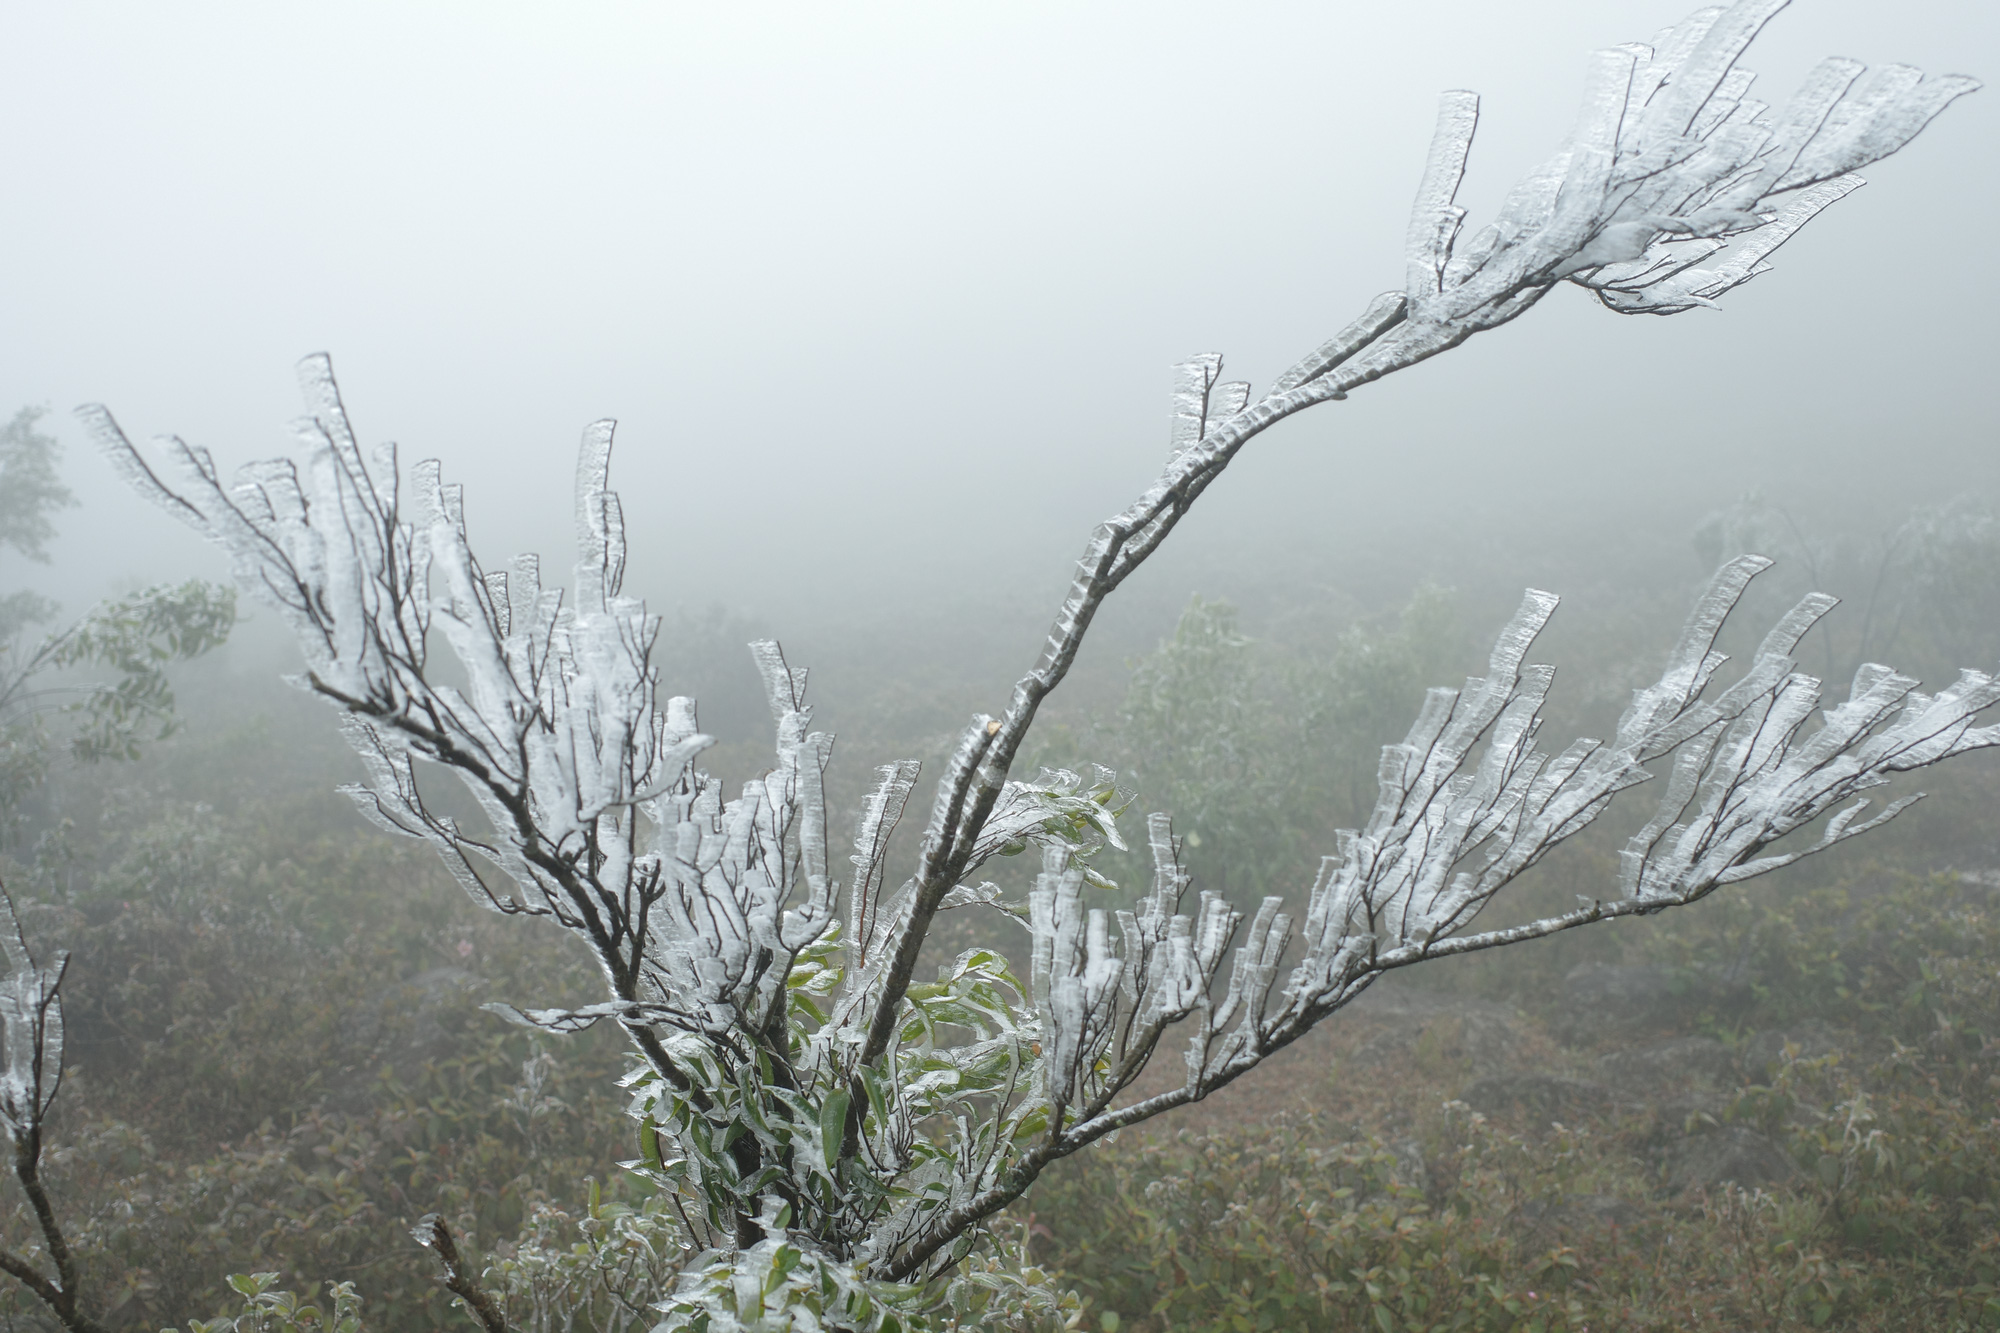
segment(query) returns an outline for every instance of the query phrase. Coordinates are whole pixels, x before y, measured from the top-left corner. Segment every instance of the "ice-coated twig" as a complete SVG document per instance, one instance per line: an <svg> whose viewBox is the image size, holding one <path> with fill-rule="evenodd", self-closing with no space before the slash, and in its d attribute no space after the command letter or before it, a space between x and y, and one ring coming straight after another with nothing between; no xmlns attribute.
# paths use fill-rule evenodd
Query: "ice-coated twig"
<svg viewBox="0 0 2000 1333"><path fill-rule="evenodd" d="M0 946L6 953L7 971L0 985L0 1076L0 1120L16 1144L37 1133L60 1087L63 1067L63 1020L59 989L69 959L66 951L57 951L51 964L38 965L29 953L10 895L0 886Z"/></svg>
<svg viewBox="0 0 2000 1333"><path fill-rule="evenodd" d="M10 1249L0 1248L0 1268L19 1281L52 1311L70 1333L103 1333L102 1326L79 1308L79 1276L74 1256L39 1173L45 1118L61 1086L63 1067L63 1016L59 992L69 955L59 950L48 965L37 964L28 949L10 893L0 884L0 946L6 954L6 973L0 977L0 1119L11 1140L14 1172L31 1207L49 1259L56 1271L53 1278Z"/></svg>

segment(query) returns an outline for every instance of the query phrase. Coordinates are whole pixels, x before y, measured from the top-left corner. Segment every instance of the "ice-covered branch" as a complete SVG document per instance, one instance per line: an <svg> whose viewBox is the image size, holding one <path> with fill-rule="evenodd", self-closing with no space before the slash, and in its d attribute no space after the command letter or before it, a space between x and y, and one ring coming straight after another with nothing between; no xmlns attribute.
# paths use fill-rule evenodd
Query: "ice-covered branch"
<svg viewBox="0 0 2000 1333"><path fill-rule="evenodd" d="M1263 900L1220 998L1207 1006L1208 986L1241 919L1207 894L1197 915L1175 915L1177 856L1159 815L1151 832L1159 876L1141 914L1121 914L1113 937L1100 912L1081 925L1069 880L1047 874L1035 900L1037 1000L1054 1050L1097 1052L1102 1069L1125 1070L1144 1035L1201 1010L1188 1044L1189 1089L1197 1094L1301 1033L1383 971L1429 957L1515 941L1595 920L1693 902L1718 887L1782 867L1887 822L1918 797L1905 797L1866 820L1867 793L1899 773L2000 743L2000 725L1974 725L2000 698L2000 680L1972 670L1933 696L1884 666L1864 665L1844 702L1820 709L1820 682L1795 670L1796 643L1834 604L1824 595L1807 596L1772 628L1737 681L1710 690L1727 657L1714 649L1723 622L1768 560L1745 556L1723 567L1697 606L1657 683L1637 692L1611 740L1579 739L1553 755L1536 744L1554 669L1522 663L1557 601L1531 591L1495 646L1487 673L1457 690L1433 689L1406 740L1383 750L1379 799L1364 829L1340 834L1340 852L1326 858L1307 903L1297 949L1281 987L1276 984L1293 926L1277 897ZM1461 933L1503 888L1593 821L1621 791L1657 777L1664 776L1654 816L1625 843L1618 897L1545 921L1476 936ZM1080 1059L1051 1063L1052 1101L1062 1106L1084 1094ZM1077 978L1060 1004L1052 978Z"/></svg>
<svg viewBox="0 0 2000 1333"><path fill-rule="evenodd" d="M1045 698L1064 678L1100 604L1155 549L1248 440L1290 415L1429 358L1521 315L1562 280L1591 289L1613 310L1671 315L1704 304L1770 268L1768 256L1812 217L1862 182L1850 172L1898 151L1953 100L1980 85L1964 75L1930 77L1900 65L1870 73L1856 61L1824 62L1775 120L1748 93L1754 77L1735 63L1785 0L1742 0L1734 6L1702 9L1645 45L1631 44L1598 53L1578 120L1566 144L1511 192L1495 220L1458 246L1465 213L1455 202L1476 130L1479 99L1469 91L1445 93L1407 234L1404 290L1382 295L1352 324L1290 368L1259 398L1246 383L1222 381L1220 355L1200 355L1177 368L1168 462L1162 475L1133 505L1095 529L1037 663L1017 684L1006 715L967 734L964 753L978 750L977 781L940 789L932 826L978 828ZM956 847L924 864L905 940L921 936L947 887L966 872ZM874 1031L884 1035L907 968L891 974Z"/></svg>
<svg viewBox="0 0 2000 1333"><path fill-rule="evenodd" d="M1728 658L1714 647L1727 618L1768 559L1747 555L1724 565L1698 603L1656 683L1637 691L1611 740L1579 739L1553 755L1536 745L1554 669L1523 664L1558 599L1532 590L1498 639L1486 673L1457 689L1433 689L1404 742L1383 748L1379 800L1363 830L1343 832L1311 890L1297 940L1281 898L1265 897L1232 952L1244 916L1207 891L1192 914L1178 910L1189 885L1166 815L1148 821L1156 880L1137 910L1113 914L1083 906L1080 874L1054 849L1031 895L1032 997L1044 1051L1042 1093L1050 1120L1046 1138L934 1228L938 1237L990 1214L1024 1191L1042 1166L1114 1131L1201 1098L1243 1074L1354 998L1381 973L1437 957L1520 942L1593 922L1690 903L1720 887L1777 869L1881 825L1920 798L1906 795L1866 820L1867 792L1900 773L2000 743L2000 724L1976 726L1979 715L2000 702L2000 679L1970 670L1934 696L1885 666L1863 665L1843 702L1820 709L1820 682L1795 670L1792 650L1835 601L1813 593L1777 621L1733 683L1713 687ZM1474 934L1466 929L1503 888L1597 818L1622 790L1662 778L1654 816L1625 842L1618 895L1553 917ZM1181 1084L1138 1101L1118 1102L1176 1024L1186 1063ZM928 1240L917 1239L897 1262L900 1277L922 1271Z"/></svg>
<svg viewBox="0 0 2000 1333"><path fill-rule="evenodd" d="M1865 821L1866 793L1899 773L2000 742L2000 726L1975 726L1977 716L2000 699L2000 681L1971 670L1933 697L1914 680L1872 663L1858 671L1846 701L1820 710L1820 682L1795 670L1791 654L1799 639L1833 604L1819 593L1805 599L1769 631L1744 675L1710 699L1703 696L1725 658L1712 647L1724 619L1766 560L1746 556L1724 567L1697 608L1659 682L1636 693L1611 742L1580 739L1552 757L1533 744L1552 671L1518 664L1554 605L1544 594L1531 594L1495 652L1489 676L1458 691L1434 690L1406 741L1384 752L1380 799L1365 829L1343 836L1340 855L1328 858L1310 899L1301 959L1285 989L1286 1010L1274 1031L1340 999L1368 974L1420 958L1527 936L1461 937L1442 948L1502 887L1595 819L1620 790L1655 776L1645 765L1657 760L1666 773L1655 815L1625 844L1619 898L1573 915L1595 919L1693 902L1719 886L1768 872L1880 825L1918 798L1907 796ZM1803 846L1767 851L1826 816L1825 826ZM1558 917L1525 933L1547 933L1576 921ZM1471 744L1482 737L1487 748L1474 765Z"/></svg>
<svg viewBox="0 0 2000 1333"><path fill-rule="evenodd" d="M428 840L475 901L500 911L547 915L584 938L604 970L613 1008L657 1070L680 1088L693 1086L652 1030L662 1024L708 1035L766 1031L781 1009L792 960L831 925L834 896L821 777L831 739L808 730L804 671L790 668L774 643L753 645L777 723L774 767L731 801L692 763L712 741L697 728L692 700L658 700L651 655L659 621L622 590L626 545L621 506L608 484L612 423L588 427L579 454L575 503L579 551L570 594L544 586L536 557L516 557L505 570L484 570L470 549L460 492L429 462L412 470L416 515L404 516L393 448L378 451L372 472L363 462L325 357L308 358L300 370L312 416L297 432L308 448L304 470L282 461L251 464L226 488L205 452L168 440L165 452L180 472L179 494L162 484L102 408L83 413L107 456L134 484L230 552L240 583L285 615L306 652L308 687L344 709L343 726L369 778L349 790L365 815L391 831ZM454 772L478 803L485 827L469 828L433 810L420 760ZM431 633L448 643L467 685L440 684L427 657Z"/></svg>

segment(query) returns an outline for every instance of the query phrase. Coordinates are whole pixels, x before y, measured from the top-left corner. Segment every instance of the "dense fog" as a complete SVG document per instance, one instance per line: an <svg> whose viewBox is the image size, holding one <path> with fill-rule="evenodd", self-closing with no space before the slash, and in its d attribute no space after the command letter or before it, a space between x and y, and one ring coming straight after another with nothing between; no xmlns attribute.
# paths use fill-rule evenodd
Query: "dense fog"
<svg viewBox="0 0 2000 1333"><path fill-rule="evenodd" d="M723 604L795 637L854 616L881 616L884 639L920 637L895 617L1008 618L1025 634L1000 670L1018 670L1090 524L1129 501L1159 465L1169 364L1200 349L1227 352L1229 371L1261 384L1401 277L1401 240L1439 89L1467 86L1486 97L1465 202L1475 225L1569 127L1589 49L1644 36L1679 15L1675 4L1398 5L884 7L841 15L816 7L432 7L88 6L21 10L8 19L5 166L17 188L0 401L52 406L82 510L66 515L53 568L25 572L75 607L137 578L220 570L220 560L116 488L66 416L78 402L106 402L136 438L176 432L232 464L286 449L297 356L331 350L361 430L466 480L476 543L490 558L536 548L563 563L574 440L589 419L621 420L614 476L635 521L633 588L660 606ZM1993 303L1992 101L1961 102L1717 311L1623 319L1564 289L1522 321L1261 439L1126 597L1150 641L1192 589L1252 605L1271 583L1393 600L1418 578L1575 587L1578 577L1687 559L1686 535L1715 507L1760 490L1818 524L1881 525L1883 511L1995 487L1982 310ZM1821 0L1781 14L1751 54L1770 98L1828 52L1974 74L2000 67L2000 16L1979 3L1888 6Z"/></svg>

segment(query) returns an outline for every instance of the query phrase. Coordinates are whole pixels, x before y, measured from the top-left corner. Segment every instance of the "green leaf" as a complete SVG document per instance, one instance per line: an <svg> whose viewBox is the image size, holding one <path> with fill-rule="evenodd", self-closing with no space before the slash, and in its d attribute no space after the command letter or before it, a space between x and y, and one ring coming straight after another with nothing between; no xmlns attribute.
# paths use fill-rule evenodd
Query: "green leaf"
<svg viewBox="0 0 2000 1333"><path fill-rule="evenodd" d="M663 1161L658 1138L659 1123L650 1115L646 1115L640 1124L639 1141L641 1152L641 1160L644 1165L655 1171L663 1170Z"/></svg>
<svg viewBox="0 0 2000 1333"><path fill-rule="evenodd" d="M849 1090L843 1089L830 1094L821 1108L820 1127L823 1156L830 1174L836 1171L851 1097Z"/></svg>
<svg viewBox="0 0 2000 1333"><path fill-rule="evenodd" d="M1049 1107L1045 1102L1036 1105L1017 1121L1012 1131L1011 1138L1016 1141L1032 1137L1047 1129L1049 1122Z"/></svg>
<svg viewBox="0 0 2000 1333"><path fill-rule="evenodd" d="M859 1072L869 1103L879 1125L886 1127L890 1117L888 1102L882 1086L882 1074L871 1066L862 1066Z"/></svg>

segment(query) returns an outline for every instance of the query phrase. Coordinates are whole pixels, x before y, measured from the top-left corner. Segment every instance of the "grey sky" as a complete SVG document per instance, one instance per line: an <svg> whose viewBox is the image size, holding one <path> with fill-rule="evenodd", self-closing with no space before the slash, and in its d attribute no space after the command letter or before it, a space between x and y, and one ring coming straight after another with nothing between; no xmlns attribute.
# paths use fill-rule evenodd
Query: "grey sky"
<svg viewBox="0 0 2000 1333"><path fill-rule="evenodd" d="M899 593L947 586L963 599L1055 588L1090 524L1133 496L1161 461L1169 363L1208 348L1260 383L1401 278L1400 241L1439 89L1470 86L1486 95L1469 196L1474 222L1568 127L1588 51L1678 20L1691 2L1075 4L14 4L0 21L7 217L0 403L54 406L84 509L66 517L58 568L77 597L122 579L219 570L221 562L168 520L122 495L66 418L76 402L104 400L135 437L173 430L233 464L286 448L297 356L330 349L361 430L466 481L476 545L492 560L525 546L566 564L568 475L579 428L598 415L622 420L614 474L633 522L634 589L659 604L713 601L804 617L855 603L871 566L900 561ZM1272 433L1207 500L1156 579L1229 595L1230 571L1282 546L1309 560L1368 540L1409 558L1521 506L1560 532L1683 531L1708 506L1756 484L1834 508L1873 494L1899 503L2000 488L1992 400L1996 91L1963 100L1716 312L1626 319L1567 289L1511 327ZM1985 0L1797 0L1746 60L1774 100L1827 53L2000 78L2000 8Z"/></svg>

